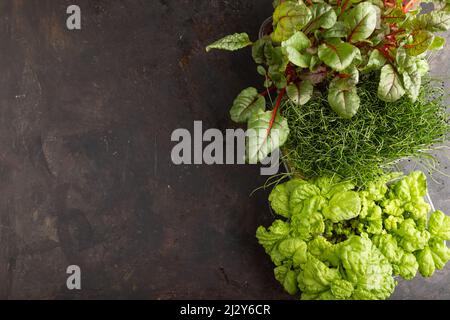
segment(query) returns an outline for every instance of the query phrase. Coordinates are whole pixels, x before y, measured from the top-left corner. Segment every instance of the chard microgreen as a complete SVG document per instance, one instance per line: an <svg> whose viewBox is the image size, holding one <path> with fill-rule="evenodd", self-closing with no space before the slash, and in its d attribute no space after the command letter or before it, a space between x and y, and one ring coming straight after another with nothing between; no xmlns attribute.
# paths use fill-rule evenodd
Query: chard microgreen
<svg viewBox="0 0 450 320"><path fill-rule="evenodd" d="M274 0L273 31L253 43L247 33L239 33L225 37L208 46L206 50L219 49L233 51L251 46L253 59L258 65L258 73L264 77L264 87L277 92L277 98L271 112L270 121L266 121L265 136L255 148L263 151L256 158L269 155L279 144L262 145L270 140L270 132L276 122L283 126L284 119L279 113L282 102L286 98L291 100L299 106L305 105L313 95L314 87L320 86L319 90L328 89L328 101L330 108L343 118L352 118L360 108L361 99L358 95L358 79L360 73L377 72L379 76L378 95L379 99L389 102L395 102L406 94L412 102L417 99L422 83L421 78L429 70L424 55L429 50L439 50L445 45L445 39L434 34L450 29L450 6L447 0L439 0L434 7L438 10L420 15L419 1L377 0L358 1L346 0ZM249 88L240 93L233 106L231 112L232 119L237 122L263 123L267 116L265 94L259 94L256 88Z"/></svg>

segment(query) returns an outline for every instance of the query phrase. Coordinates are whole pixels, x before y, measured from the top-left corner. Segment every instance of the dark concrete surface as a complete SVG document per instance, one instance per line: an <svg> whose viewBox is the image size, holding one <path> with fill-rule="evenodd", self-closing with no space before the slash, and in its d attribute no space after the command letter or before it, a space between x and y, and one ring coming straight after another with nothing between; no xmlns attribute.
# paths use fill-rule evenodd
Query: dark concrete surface
<svg viewBox="0 0 450 320"><path fill-rule="evenodd" d="M250 31L255 38L260 24L271 12L270 1L252 0L155 1L139 0L4 0L0 5L0 299L109 298L175 299L182 298L229 299L286 298L273 277L271 264L255 241L254 235L257 225L270 222L265 192L249 198L250 192L265 181L256 167L238 166L174 166L170 159L172 131L177 128L192 128L194 120L203 120L205 128L233 128L228 112L230 103L239 90L258 81L249 53L206 55L204 46L216 38L235 31ZM70 293L66 288L66 268L73 263L82 268L82 291ZM80 5L82 12L82 31L66 30L66 7L71 4Z"/></svg>
<svg viewBox="0 0 450 320"><path fill-rule="evenodd" d="M271 0L76 0L3 0L0 6L0 299L89 299L116 298L165 299L289 299L273 278L271 263L254 238L256 226L273 221L267 206L267 194L261 191L250 197L251 191L265 182L256 166L175 166L170 162L171 134L176 127L192 129L194 120L202 120L205 128L234 128L228 114L230 103L242 88L260 83L248 51L231 54L218 52L207 55L203 46L219 37L233 32L248 31L255 39L260 24L271 12ZM410 282L396 298L427 297L429 292L436 292L434 298L448 298L450 280L447 272L432 282ZM82 31L68 31L65 26L66 7L75 3L82 8ZM74 263L82 268L82 291L71 292L66 289L66 267ZM448 186L439 196L448 198Z"/></svg>

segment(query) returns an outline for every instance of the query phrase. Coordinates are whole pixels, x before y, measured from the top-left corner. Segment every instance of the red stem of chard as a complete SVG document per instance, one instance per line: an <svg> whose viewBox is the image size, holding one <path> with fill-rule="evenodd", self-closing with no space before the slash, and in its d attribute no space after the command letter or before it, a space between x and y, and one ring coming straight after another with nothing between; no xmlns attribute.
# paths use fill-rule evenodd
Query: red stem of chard
<svg viewBox="0 0 450 320"><path fill-rule="evenodd" d="M410 0L406 5L402 6L402 10L405 14L409 12L414 6L415 4L421 2L418 0Z"/></svg>
<svg viewBox="0 0 450 320"><path fill-rule="evenodd" d="M341 8L341 12L340 12L339 16L340 18L346 9L350 1L351 0L345 0Z"/></svg>
<svg viewBox="0 0 450 320"><path fill-rule="evenodd" d="M283 88L280 92L277 99L275 106L272 113L272 117L270 121L268 130L267 135L267 137L270 133L274 124L278 111L281 105L282 100L286 92L286 88Z"/></svg>
<svg viewBox="0 0 450 320"><path fill-rule="evenodd" d="M388 51L388 48L385 46L381 47L383 48L377 48L382 55L390 62L392 63L394 59L393 58Z"/></svg>
<svg viewBox="0 0 450 320"><path fill-rule="evenodd" d="M394 0L384 0L384 6L390 8L394 8L396 5L396 1Z"/></svg>

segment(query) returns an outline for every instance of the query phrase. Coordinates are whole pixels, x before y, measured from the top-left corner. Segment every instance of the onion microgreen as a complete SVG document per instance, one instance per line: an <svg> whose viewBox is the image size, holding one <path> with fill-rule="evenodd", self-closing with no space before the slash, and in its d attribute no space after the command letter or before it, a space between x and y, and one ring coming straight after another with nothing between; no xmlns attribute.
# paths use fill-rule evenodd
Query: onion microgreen
<svg viewBox="0 0 450 320"><path fill-rule="evenodd" d="M373 88L378 82L377 76L371 75L364 78L358 90L362 111L350 120L342 119L328 108L326 96L318 94L307 104L301 107L291 102L286 102L282 109L289 124L290 135L284 147L285 157L291 170L304 177L313 177L336 173L349 179L355 179L362 185L378 176L400 159L411 157L427 157L430 146L438 144L445 141L450 131L449 120L444 97L445 89L434 81L428 80L423 86L416 102L403 98L394 102L385 102L379 99L376 92Z"/></svg>

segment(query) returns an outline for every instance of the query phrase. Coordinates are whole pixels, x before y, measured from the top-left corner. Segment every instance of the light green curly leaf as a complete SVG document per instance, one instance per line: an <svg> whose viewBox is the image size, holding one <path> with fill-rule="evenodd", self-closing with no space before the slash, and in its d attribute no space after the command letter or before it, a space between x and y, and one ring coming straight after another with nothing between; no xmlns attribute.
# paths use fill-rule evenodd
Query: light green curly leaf
<svg viewBox="0 0 450 320"><path fill-rule="evenodd" d="M358 193L351 191L336 193L331 199L328 205L323 210L323 215L328 219L335 223L342 221L349 220L354 218L358 216L361 210L361 201Z"/></svg>
<svg viewBox="0 0 450 320"><path fill-rule="evenodd" d="M429 227L430 233L434 236L439 238L443 240L450 240L450 217L446 216L442 211L435 211L431 216L429 222Z"/></svg>
<svg viewBox="0 0 450 320"><path fill-rule="evenodd" d="M292 295L296 294L298 290L297 283L297 275L295 271L291 270L285 266L280 266L276 268L275 267L274 274L276 279L281 283L283 287L286 291L287 292Z"/></svg>
<svg viewBox="0 0 450 320"><path fill-rule="evenodd" d="M288 237L290 231L290 227L289 223L280 220L276 220L268 229L262 226L258 228L256 233L256 237L259 243L264 247L265 251L269 254L277 244L283 240Z"/></svg>

